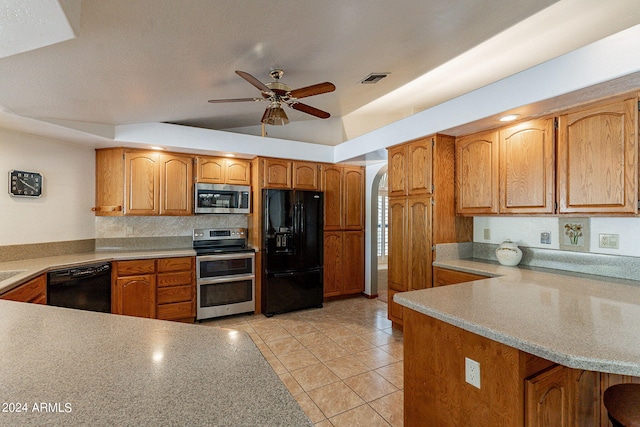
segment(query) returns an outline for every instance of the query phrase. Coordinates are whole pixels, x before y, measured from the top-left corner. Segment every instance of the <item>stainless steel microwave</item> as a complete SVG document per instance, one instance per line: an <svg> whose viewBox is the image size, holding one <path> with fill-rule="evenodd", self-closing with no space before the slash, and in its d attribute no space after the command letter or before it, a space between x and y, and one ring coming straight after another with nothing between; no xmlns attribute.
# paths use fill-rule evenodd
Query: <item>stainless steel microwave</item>
<svg viewBox="0 0 640 427"><path fill-rule="evenodd" d="M194 213L199 214L250 214L250 186L241 186L217 184L195 183L195 194Z"/></svg>

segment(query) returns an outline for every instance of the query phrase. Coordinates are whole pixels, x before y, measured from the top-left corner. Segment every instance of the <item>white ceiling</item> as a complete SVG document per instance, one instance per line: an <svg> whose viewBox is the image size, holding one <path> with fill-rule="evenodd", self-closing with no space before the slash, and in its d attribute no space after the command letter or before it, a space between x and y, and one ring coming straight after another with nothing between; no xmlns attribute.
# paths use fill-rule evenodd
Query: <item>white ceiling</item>
<svg viewBox="0 0 640 427"><path fill-rule="evenodd" d="M640 23L640 9L636 0L447 0L282 0L275 2L239 0L59 0L37 0L62 6L77 37L66 41L44 40L39 48L15 54L8 49L0 60L0 124L10 127L17 117L30 119L29 126L35 129L42 122L68 123L76 128L103 124L106 136L110 127L134 123L166 122L256 134L265 103L209 104L207 99L257 97L260 92L235 74L234 70L244 70L266 83L272 67L286 70L282 80L295 89L328 80L336 85L336 92L306 98L303 102L331 113L333 118L325 121L288 109L291 122L309 121L308 132L300 125L272 129L279 138L335 145L401 118L483 86ZM0 2L4 17L30 16L19 11L20 0ZM371 72L390 72L389 76L373 86L358 83ZM33 27L14 25L10 36L17 41L33 33ZM323 132L319 126L333 127L333 132Z"/></svg>

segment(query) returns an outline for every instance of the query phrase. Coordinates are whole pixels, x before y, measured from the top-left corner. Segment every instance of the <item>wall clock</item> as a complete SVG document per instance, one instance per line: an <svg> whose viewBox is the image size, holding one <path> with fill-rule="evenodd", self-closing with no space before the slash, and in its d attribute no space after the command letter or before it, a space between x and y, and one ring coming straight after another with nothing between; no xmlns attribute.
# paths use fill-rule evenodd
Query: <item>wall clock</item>
<svg viewBox="0 0 640 427"><path fill-rule="evenodd" d="M37 172L33 172L14 170L9 171L9 192L11 196L22 197L41 197L42 193L43 178L41 174Z"/></svg>

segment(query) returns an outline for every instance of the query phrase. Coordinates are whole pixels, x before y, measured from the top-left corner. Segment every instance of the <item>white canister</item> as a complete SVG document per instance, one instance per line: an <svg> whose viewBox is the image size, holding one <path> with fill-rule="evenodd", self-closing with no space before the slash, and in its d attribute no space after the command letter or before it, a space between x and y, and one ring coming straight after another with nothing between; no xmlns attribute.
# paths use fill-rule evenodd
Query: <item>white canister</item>
<svg viewBox="0 0 640 427"><path fill-rule="evenodd" d="M495 252L498 261L501 265L510 266L515 266L519 264L522 258L522 252L520 248L513 242L509 240L504 241L506 242L501 243Z"/></svg>

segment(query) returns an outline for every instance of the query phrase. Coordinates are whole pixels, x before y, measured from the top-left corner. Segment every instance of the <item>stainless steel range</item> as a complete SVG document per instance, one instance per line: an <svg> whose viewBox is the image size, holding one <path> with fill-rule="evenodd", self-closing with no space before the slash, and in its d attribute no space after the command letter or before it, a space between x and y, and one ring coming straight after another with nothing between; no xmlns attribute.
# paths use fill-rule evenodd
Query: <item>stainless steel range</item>
<svg viewBox="0 0 640 427"><path fill-rule="evenodd" d="M247 229L196 229L193 233L193 247L196 252L197 290L197 312L196 319L201 320L211 318L255 311L255 251L247 246Z"/></svg>

